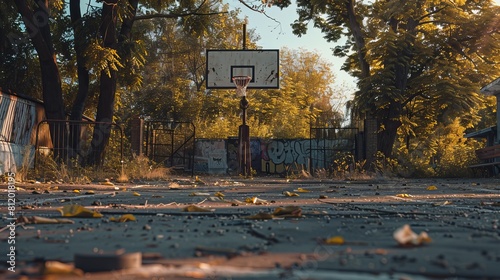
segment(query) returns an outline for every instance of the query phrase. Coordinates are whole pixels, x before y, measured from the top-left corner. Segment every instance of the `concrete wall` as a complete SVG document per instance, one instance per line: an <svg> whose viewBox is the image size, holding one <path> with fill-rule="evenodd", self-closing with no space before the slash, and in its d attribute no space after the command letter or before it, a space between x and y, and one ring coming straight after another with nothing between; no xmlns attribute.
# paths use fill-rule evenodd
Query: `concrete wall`
<svg viewBox="0 0 500 280"><path fill-rule="evenodd" d="M310 165L312 170L324 168L328 168L332 162L336 150L351 151L354 149L354 144L350 141L346 139L325 140L293 139L254 139L251 139L252 168L259 173L264 174L278 174L286 172L287 169L308 169ZM212 140L208 139L196 139L195 164L195 172L214 174L234 174L238 169L238 138Z"/></svg>
<svg viewBox="0 0 500 280"><path fill-rule="evenodd" d="M228 160L227 154L226 141L218 139L213 140L211 139L197 139L195 143L195 151L194 168L196 172L206 173L211 174L226 174L228 169L227 158Z"/></svg>

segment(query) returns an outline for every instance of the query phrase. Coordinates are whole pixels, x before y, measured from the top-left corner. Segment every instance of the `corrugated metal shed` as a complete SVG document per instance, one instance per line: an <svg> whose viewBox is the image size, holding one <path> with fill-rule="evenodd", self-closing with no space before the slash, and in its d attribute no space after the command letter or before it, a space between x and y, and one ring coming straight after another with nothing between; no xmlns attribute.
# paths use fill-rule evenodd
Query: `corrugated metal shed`
<svg viewBox="0 0 500 280"><path fill-rule="evenodd" d="M500 94L500 78L497 78L496 80L487 85L482 88L481 88L480 92L487 95L495 95Z"/></svg>
<svg viewBox="0 0 500 280"><path fill-rule="evenodd" d="M17 172L17 170L23 163L24 157L32 157L34 150L34 134L35 126L43 115L43 107L38 103L32 100L18 96L9 92L5 92L0 89L0 172ZM40 114L36 111L42 111Z"/></svg>

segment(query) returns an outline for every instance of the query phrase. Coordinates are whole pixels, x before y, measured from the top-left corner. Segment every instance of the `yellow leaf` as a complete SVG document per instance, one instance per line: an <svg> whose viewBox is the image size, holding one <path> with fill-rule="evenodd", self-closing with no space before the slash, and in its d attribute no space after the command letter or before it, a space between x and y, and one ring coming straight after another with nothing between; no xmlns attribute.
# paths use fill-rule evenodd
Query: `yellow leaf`
<svg viewBox="0 0 500 280"><path fill-rule="evenodd" d="M117 218L112 217L108 220L115 222L123 222L132 221L136 221L136 219L134 215L130 214L125 214Z"/></svg>
<svg viewBox="0 0 500 280"><path fill-rule="evenodd" d="M133 192L133 195L136 196L140 196L142 195L136 192Z"/></svg>
<svg viewBox="0 0 500 280"><path fill-rule="evenodd" d="M403 198L408 198L413 197L411 195L407 194L398 194L395 196Z"/></svg>
<svg viewBox="0 0 500 280"><path fill-rule="evenodd" d="M438 188L436 186L432 185L430 186L429 187L428 185L427 190L437 190Z"/></svg>
<svg viewBox="0 0 500 280"><path fill-rule="evenodd" d="M325 240L325 244L334 245L341 245L345 243L345 241L343 237L339 236L335 236L328 238Z"/></svg>
<svg viewBox="0 0 500 280"><path fill-rule="evenodd" d="M246 198L245 201L247 203L252 203L258 205L265 204L269 203L266 200L260 199L256 197L252 197L250 198Z"/></svg>
<svg viewBox="0 0 500 280"><path fill-rule="evenodd" d="M106 182L102 182L101 185L114 186L114 184L113 183L109 181L104 181Z"/></svg>
<svg viewBox="0 0 500 280"><path fill-rule="evenodd" d="M258 197L253 197L249 198L246 198L245 201L247 203L255 203L255 202L257 198Z"/></svg>
<svg viewBox="0 0 500 280"><path fill-rule="evenodd" d="M294 191L301 193L307 193L311 191L302 188L298 188L295 190Z"/></svg>
<svg viewBox="0 0 500 280"><path fill-rule="evenodd" d="M225 195L224 194L220 192L217 192L213 195L220 198L222 198L220 199L224 198Z"/></svg>
<svg viewBox="0 0 500 280"><path fill-rule="evenodd" d="M284 195L288 197L299 196L297 193L289 192L290 191L287 191L283 192Z"/></svg>
<svg viewBox="0 0 500 280"><path fill-rule="evenodd" d="M100 218L103 216L101 213L86 208L80 205L67 205L56 209L60 212L63 217L71 217Z"/></svg>
<svg viewBox="0 0 500 280"><path fill-rule="evenodd" d="M77 268L76 268L72 265L56 261L46 261L42 269L44 275L54 275L52 274L61 275L71 275L83 277L83 271Z"/></svg>
<svg viewBox="0 0 500 280"><path fill-rule="evenodd" d="M95 194L95 191L91 190L88 191L84 193L87 195Z"/></svg>
<svg viewBox="0 0 500 280"><path fill-rule="evenodd" d="M212 212L212 210L207 209L199 207L195 205L190 205L183 208L184 213L185 212Z"/></svg>
<svg viewBox="0 0 500 280"><path fill-rule="evenodd" d="M80 190L75 189L74 188L73 193L80 193Z"/></svg>

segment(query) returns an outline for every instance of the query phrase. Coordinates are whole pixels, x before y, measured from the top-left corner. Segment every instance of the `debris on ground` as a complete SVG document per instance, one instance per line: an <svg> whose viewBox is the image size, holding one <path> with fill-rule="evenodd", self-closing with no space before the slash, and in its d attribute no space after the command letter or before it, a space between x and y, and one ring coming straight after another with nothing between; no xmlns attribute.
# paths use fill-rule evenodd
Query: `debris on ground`
<svg viewBox="0 0 500 280"><path fill-rule="evenodd" d="M411 229L410 225L406 224L405 225L399 228L394 232L393 236L400 246L418 246L429 243L433 240L428 236L427 232L422 232L418 235Z"/></svg>

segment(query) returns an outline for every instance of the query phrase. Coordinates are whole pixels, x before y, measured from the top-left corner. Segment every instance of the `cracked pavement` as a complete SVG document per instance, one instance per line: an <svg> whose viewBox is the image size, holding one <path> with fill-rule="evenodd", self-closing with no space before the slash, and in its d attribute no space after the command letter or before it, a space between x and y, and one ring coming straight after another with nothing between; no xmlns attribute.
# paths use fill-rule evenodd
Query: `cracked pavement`
<svg viewBox="0 0 500 280"><path fill-rule="evenodd" d="M39 267L49 260L72 264L77 254L95 255L123 253L140 253L142 266L118 271L86 272L83 277L94 279L321 279L500 279L500 231L498 227L500 214L500 181L496 179L382 179L367 181L344 181L312 179L287 180L282 178L223 178L207 176L198 180L188 177L159 182L144 182L121 184L72 185L64 184L23 184L16 192L16 216L33 217L62 218L57 208L75 203L103 214L102 218L65 217L72 220L74 224L16 224L16 273L7 270L9 229L0 231L2 277L15 279L23 275L28 278L41 276ZM408 224L415 233L426 232L433 241L417 246L400 246L393 237L394 230ZM285 216L271 215L277 207L298 206L301 213ZM0 205L4 224L7 225L7 187L2 185ZM112 222L111 217L118 217L131 213L137 221ZM194 205L209 211L205 212L185 212L185 206ZM324 241L335 236L340 237L343 242L330 244ZM59 273L56 279L72 279L76 277ZM258 213L267 213L266 219L254 219Z"/></svg>

